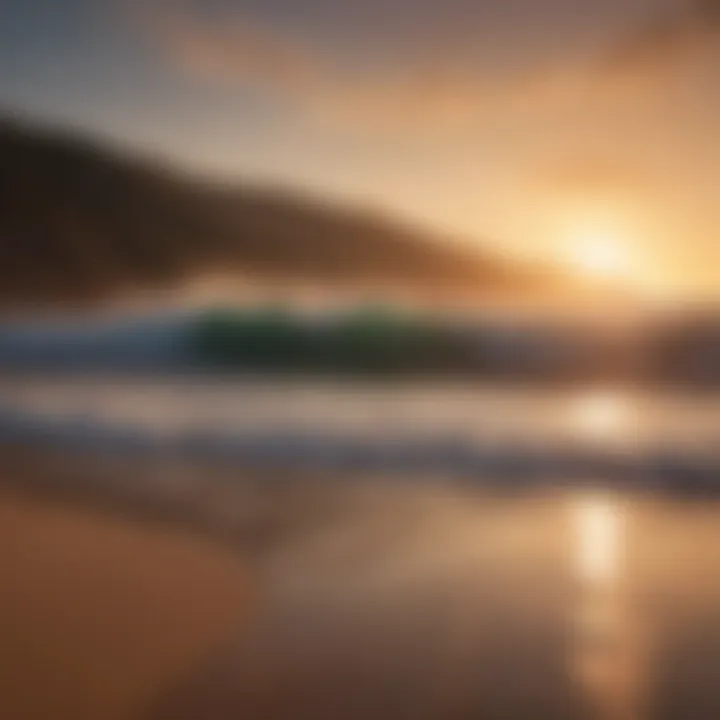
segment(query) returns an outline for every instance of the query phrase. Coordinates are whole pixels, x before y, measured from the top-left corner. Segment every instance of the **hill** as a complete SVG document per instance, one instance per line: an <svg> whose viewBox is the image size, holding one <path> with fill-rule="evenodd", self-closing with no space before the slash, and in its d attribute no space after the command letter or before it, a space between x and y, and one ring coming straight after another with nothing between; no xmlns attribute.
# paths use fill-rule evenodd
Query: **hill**
<svg viewBox="0 0 720 720"><path fill-rule="evenodd" d="M71 301L89 302L141 289L167 288L204 273L219 272L274 280L285 279L323 283L383 283L416 288L526 288L538 279L530 272L511 266L494 257L475 255L428 233L369 214L312 201L284 192L247 187L211 186L143 157L79 137L70 131L49 129L2 119L0 129L0 306Z"/></svg>

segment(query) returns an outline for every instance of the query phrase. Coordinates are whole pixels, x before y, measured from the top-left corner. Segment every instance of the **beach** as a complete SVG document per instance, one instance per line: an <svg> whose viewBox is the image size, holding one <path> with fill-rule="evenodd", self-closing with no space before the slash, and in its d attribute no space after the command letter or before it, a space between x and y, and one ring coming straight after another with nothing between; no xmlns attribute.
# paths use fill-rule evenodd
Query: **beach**
<svg viewBox="0 0 720 720"><path fill-rule="evenodd" d="M239 557L220 545L175 526L113 514L96 507L39 491L19 491L20 477L6 484L8 471L23 472L16 458L14 463L3 463L3 485L0 489L0 632L3 647L0 668L0 703L3 717L19 720L120 720L149 717L157 701L218 646L247 622L253 608L253 581Z"/></svg>
<svg viewBox="0 0 720 720"><path fill-rule="evenodd" d="M153 460L32 450L28 447L3 450L0 496L0 635L3 639L0 692L3 717L31 720L225 720L404 719L565 720L704 720L720 711L714 680L720 661L717 566L720 506L716 499L561 486L506 492L448 482L396 482L393 478L260 474L218 462L163 464Z"/></svg>

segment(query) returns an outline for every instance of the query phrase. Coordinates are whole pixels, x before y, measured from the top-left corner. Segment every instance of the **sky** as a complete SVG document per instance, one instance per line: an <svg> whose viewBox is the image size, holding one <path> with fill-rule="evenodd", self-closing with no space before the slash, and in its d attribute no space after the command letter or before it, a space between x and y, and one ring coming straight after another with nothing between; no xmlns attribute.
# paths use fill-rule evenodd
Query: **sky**
<svg viewBox="0 0 720 720"><path fill-rule="evenodd" d="M379 210L439 231L444 237L510 255L542 258L584 271L621 272L654 293L720 294L720 142L720 0L259 0L0 0L0 109L27 117L53 120L153 152L204 175L277 184Z"/></svg>

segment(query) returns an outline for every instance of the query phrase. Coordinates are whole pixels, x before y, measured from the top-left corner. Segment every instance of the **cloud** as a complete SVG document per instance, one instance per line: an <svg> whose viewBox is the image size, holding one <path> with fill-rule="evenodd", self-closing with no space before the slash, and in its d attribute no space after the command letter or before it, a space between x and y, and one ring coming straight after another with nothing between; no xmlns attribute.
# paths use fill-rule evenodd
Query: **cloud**
<svg viewBox="0 0 720 720"><path fill-rule="evenodd" d="M378 48L367 46L377 57L366 58L329 48L300 34L261 22L257 17L235 12L220 19L206 16L176 2L155 0L135 14L165 60L195 79L227 87L259 91L317 120L334 121L373 129L406 130L409 123L420 132L434 129L444 132L498 116L504 109L529 105L541 95L565 92L567 81L565 69L542 66L539 70L505 73L496 67L484 67L467 63L467 57L482 40L475 35L459 31L463 38L439 31L436 38L425 37L421 43L402 42L403 51L383 57Z"/></svg>
<svg viewBox="0 0 720 720"><path fill-rule="evenodd" d="M651 70L664 68L669 69L677 68L685 61L692 59L712 45L720 38L720 0L685 0L676 6L652 16L647 22L636 28L613 45L603 58L601 63L607 71Z"/></svg>
<svg viewBox="0 0 720 720"><path fill-rule="evenodd" d="M463 62L465 48L451 37L378 61L373 64L310 40L298 32L288 31L240 13L214 18L168 0L155 0L140 11L144 26L170 63L202 81L258 91L316 120L379 130L424 132L435 131L446 132L512 117L518 118L548 106L574 112L581 106L591 115L595 107L643 101L664 85L669 67L673 68L720 35L720 0L691 0L655 17L616 41L581 60L570 50L566 56L537 60L533 70L513 73Z"/></svg>
<svg viewBox="0 0 720 720"><path fill-rule="evenodd" d="M254 19L234 15L221 21L208 19L181 9L156 2L142 8L136 15L142 19L144 28L160 41L160 49L171 62L178 65L186 71L206 80L226 84L256 85L282 94L294 94L318 91L327 79L319 60L310 49L291 36L266 27Z"/></svg>
<svg viewBox="0 0 720 720"><path fill-rule="evenodd" d="M150 11L145 6L141 15L145 31L149 30L166 60L197 79L232 87L259 90L318 119L327 118L367 125L392 127L412 117L420 125L451 125L474 118L489 103L487 83L479 76L445 61L441 52L430 53L422 50L410 57L385 61L381 70L367 67L364 60L326 51L298 35L262 24L257 19L236 14L219 22L171 6L155 3Z"/></svg>

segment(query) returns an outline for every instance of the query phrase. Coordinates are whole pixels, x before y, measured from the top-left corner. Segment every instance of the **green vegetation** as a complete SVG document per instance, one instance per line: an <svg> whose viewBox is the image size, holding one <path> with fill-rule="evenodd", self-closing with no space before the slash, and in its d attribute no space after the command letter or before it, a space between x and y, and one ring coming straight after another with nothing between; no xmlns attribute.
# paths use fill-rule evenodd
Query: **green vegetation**
<svg viewBox="0 0 720 720"><path fill-rule="evenodd" d="M458 358L462 350L461 343L437 323L429 319L407 316L381 308L368 308L354 311L341 317L310 322L281 309L273 308L259 311L216 310L200 318L195 328L194 342L202 362L212 365L238 368L366 373L407 373L427 371L447 365L452 358Z"/></svg>
<svg viewBox="0 0 720 720"><path fill-rule="evenodd" d="M220 310L208 313L198 321L195 332L195 343L201 358L208 363L229 366L257 367L263 369L301 367L307 363L311 342L310 334L290 315L282 309L273 309L251 312Z"/></svg>

